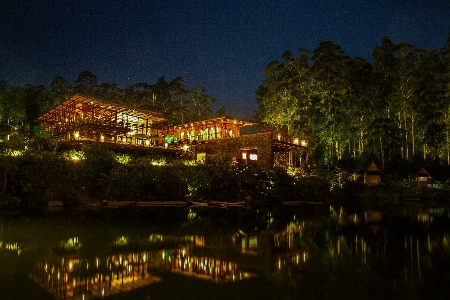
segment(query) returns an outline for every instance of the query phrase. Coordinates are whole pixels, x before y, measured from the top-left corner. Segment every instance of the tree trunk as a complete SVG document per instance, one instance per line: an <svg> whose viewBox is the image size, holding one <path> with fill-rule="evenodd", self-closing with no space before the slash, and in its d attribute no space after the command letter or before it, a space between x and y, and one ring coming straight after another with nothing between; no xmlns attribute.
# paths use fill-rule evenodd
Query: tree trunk
<svg viewBox="0 0 450 300"><path fill-rule="evenodd" d="M412 135L411 133L412 145L412 157L414 157L415 153L415 141L414 124L414 114L411 118L411 127L412 125L411 129Z"/></svg>
<svg viewBox="0 0 450 300"><path fill-rule="evenodd" d="M6 190L7 184L7 172L3 172L3 187L1 192L2 196Z"/></svg>
<svg viewBox="0 0 450 300"><path fill-rule="evenodd" d="M382 139L380 136L380 151L382 163L382 167L384 168L384 155L383 146Z"/></svg>
<svg viewBox="0 0 450 300"><path fill-rule="evenodd" d="M424 161L426 158L426 144L423 145L424 150L423 153L424 151L423 155Z"/></svg>

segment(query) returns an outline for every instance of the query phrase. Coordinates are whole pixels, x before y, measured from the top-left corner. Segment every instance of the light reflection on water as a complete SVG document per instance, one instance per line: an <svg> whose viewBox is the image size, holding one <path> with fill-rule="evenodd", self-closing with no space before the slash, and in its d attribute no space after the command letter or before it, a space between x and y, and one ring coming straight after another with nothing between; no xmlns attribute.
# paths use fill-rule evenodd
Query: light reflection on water
<svg viewBox="0 0 450 300"><path fill-rule="evenodd" d="M184 295L185 299L193 298L181 281L193 290L203 287L221 294L220 299L232 296L236 299L259 299L263 296L275 299L289 299L300 293L304 299L319 299L331 294L336 299L355 299L362 296L404 299L434 298L448 294L450 283L449 208L428 208L424 206L376 208L365 209L324 205L319 208L307 206L219 210L208 208L174 208L172 212L163 211L166 220L152 220L145 210L105 217L102 212L91 215L51 216L44 219L3 219L0 237L0 292L9 297L17 292L26 298L38 290L47 292L50 299L123 299L148 295L148 299L169 299L171 295ZM27 289L16 291L12 290L25 275L32 280ZM208 299L207 293L196 293L195 299ZM154 210L149 215L153 216L159 212Z"/></svg>

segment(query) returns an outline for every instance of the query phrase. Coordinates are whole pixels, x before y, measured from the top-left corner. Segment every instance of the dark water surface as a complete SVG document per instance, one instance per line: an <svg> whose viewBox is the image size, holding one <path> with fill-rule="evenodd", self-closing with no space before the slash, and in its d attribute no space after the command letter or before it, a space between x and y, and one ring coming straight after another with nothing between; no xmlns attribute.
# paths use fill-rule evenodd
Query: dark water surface
<svg viewBox="0 0 450 300"><path fill-rule="evenodd" d="M0 217L0 299L248 299L450 299L450 204L399 203L379 205L321 205L212 208L208 207L158 208L139 208L96 211L58 212L40 218L24 217Z"/></svg>

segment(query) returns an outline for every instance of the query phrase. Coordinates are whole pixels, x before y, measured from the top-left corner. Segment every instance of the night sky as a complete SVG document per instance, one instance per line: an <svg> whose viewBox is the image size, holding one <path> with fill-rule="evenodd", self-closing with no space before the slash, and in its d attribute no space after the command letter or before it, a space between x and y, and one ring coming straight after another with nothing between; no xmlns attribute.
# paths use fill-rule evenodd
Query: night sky
<svg viewBox="0 0 450 300"><path fill-rule="evenodd" d="M168 82L178 76L184 76L189 88L201 85L218 100L215 107L226 106L229 115L251 118L256 107L255 91L264 79L262 72L271 60L278 60L285 50L290 50L296 56L298 47L313 50L324 40L331 40L340 45L345 53L352 56L360 56L370 61L373 47L381 44L382 37L387 36L395 43L406 41L418 48L436 49L445 45L450 29L450 0L349 1L325 0L303 1L249 1L219 0L203 1L153 0L131 1L120 0L88 1L81 0L41 1L0 0L0 78L10 85L43 84L48 87L53 78L60 75L73 84L79 73L87 69L97 76L98 83L106 82L115 83L122 87L139 82L155 83L158 78L164 76Z"/></svg>

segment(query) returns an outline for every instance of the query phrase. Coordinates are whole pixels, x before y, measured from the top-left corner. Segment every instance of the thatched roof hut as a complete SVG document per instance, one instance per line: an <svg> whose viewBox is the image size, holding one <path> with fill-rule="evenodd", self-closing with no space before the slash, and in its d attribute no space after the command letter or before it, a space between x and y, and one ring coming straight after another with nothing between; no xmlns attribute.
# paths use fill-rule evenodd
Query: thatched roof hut
<svg viewBox="0 0 450 300"><path fill-rule="evenodd" d="M416 182L417 186L426 187L430 178L430 176L428 172L422 167L416 172L415 178L416 176Z"/></svg>
<svg viewBox="0 0 450 300"><path fill-rule="evenodd" d="M368 185L375 185L380 183L381 181L381 172L374 162L372 161L368 168L366 170L364 174L364 183Z"/></svg>

